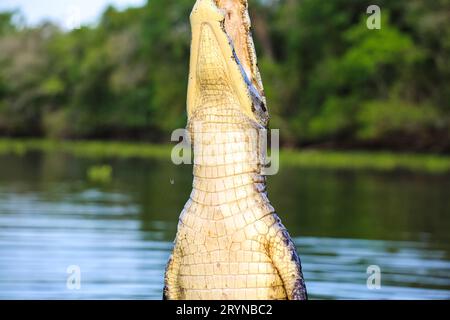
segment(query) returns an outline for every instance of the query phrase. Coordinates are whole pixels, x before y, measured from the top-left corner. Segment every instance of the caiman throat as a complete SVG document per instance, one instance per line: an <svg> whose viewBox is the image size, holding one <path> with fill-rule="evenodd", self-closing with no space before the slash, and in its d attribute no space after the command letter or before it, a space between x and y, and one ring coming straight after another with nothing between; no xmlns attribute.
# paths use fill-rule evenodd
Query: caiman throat
<svg viewBox="0 0 450 320"><path fill-rule="evenodd" d="M188 122L187 126L194 147L193 186L192 192L180 216L173 251L166 268L164 299L306 299L307 295L299 258L292 240L268 200L263 172L263 151L258 142L258 131L266 128L269 117L252 38L246 0L197 0L190 16L192 33L189 79L187 100Z"/></svg>

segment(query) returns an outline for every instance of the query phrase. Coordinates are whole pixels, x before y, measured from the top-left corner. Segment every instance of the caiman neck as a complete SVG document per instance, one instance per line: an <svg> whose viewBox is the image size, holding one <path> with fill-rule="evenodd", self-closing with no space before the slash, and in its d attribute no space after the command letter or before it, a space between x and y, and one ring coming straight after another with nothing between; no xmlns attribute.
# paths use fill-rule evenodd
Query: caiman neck
<svg viewBox="0 0 450 320"><path fill-rule="evenodd" d="M207 206L227 206L234 205L249 198L258 200L265 191L265 178L261 173L262 155L259 142L259 131L245 117L241 117L233 108L222 112L221 116L216 119L206 116L207 121L198 121L190 125L191 137L193 141L194 154L193 181L193 190L191 197L195 202Z"/></svg>

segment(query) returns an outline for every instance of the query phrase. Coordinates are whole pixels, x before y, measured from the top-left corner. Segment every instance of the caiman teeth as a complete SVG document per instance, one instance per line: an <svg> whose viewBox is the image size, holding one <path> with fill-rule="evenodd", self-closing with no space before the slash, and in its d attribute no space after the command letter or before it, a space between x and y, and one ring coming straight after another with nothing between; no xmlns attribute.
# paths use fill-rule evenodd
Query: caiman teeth
<svg viewBox="0 0 450 320"><path fill-rule="evenodd" d="M215 0L215 3L219 10L225 11L225 19L224 23L225 31L233 43L234 49L248 77L251 81L255 78L254 61L252 53L254 49L250 47L251 43L248 40L250 36L250 19L248 15L248 5L247 0Z"/></svg>
<svg viewBox="0 0 450 320"><path fill-rule="evenodd" d="M248 4L247 0L215 0L216 7L220 10L224 11L225 18L222 27L225 33L229 38L234 51L235 59L238 63L245 80L248 86L253 103L252 111L257 113L262 123L266 124L268 119L265 96L260 74L257 64L256 52L251 34L251 23L248 11Z"/></svg>

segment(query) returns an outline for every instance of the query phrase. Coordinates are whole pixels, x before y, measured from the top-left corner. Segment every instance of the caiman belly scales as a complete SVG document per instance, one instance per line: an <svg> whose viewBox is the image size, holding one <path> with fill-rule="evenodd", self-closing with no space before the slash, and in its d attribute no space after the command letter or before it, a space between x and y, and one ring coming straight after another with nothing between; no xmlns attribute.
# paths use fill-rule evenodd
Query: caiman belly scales
<svg viewBox="0 0 450 320"><path fill-rule="evenodd" d="M190 197L181 213L173 251L166 268L164 296L168 299L306 299L306 291L299 258L292 240L267 198L265 177L262 173L262 151L258 139L258 132L265 127L264 110L255 110L255 98L250 96L252 81L246 81L245 72L233 46L233 39L227 35L223 22L224 18L212 0L198 0L191 15L192 32L191 57L188 94L188 128L194 149L193 188ZM238 90L245 90L249 100L243 100ZM250 101L250 114L245 106Z"/></svg>

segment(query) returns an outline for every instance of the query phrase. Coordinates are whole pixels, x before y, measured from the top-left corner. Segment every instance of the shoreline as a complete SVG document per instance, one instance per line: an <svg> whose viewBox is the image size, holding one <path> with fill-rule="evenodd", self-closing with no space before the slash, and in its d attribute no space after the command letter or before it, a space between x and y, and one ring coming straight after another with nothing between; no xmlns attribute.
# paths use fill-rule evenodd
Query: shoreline
<svg viewBox="0 0 450 320"><path fill-rule="evenodd" d="M305 168L351 170L370 170L387 172L398 171L406 171L436 174L450 174L450 156L431 154L398 153L390 151L347 151L317 150L309 149L299 150L281 149L280 154L280 163L284 165ZM143 158L170 159L171 150L177 144L159 144L97 140L60 140L38 139L16 139L0 138L0 156L10 154L21 156L29 152L61 152L80 157L99 158Z"/></svg>

